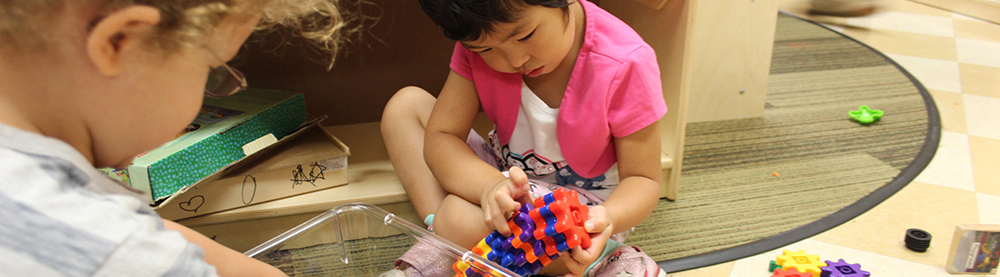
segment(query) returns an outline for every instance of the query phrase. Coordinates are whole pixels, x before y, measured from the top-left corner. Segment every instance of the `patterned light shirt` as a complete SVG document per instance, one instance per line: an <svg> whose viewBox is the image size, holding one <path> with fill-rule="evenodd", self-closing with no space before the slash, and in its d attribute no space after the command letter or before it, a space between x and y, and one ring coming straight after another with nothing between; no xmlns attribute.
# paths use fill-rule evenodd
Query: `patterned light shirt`
<svg viewBox="0 0 1000 277"><path fill-rule="evenodd" d="M180 233L166 230L160 218L140 197L143 193L132 190L100 173L73 148L61 141L0 124L0 275L21 276L217 276L215 268L205 262L203 250L184 239Z"/></svg>

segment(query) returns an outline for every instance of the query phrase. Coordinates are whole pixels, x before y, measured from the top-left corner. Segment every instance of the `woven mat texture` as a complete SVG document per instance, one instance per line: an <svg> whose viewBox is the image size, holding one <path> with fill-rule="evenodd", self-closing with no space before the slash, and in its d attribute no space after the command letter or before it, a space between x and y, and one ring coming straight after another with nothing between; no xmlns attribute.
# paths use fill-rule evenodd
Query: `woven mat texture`
<svg viewBox="0 0 1000 277"><path fill-rule="evenodd" d="M817 25L787 15L779 15L764 115L760 118L693 123L687 125L682 177L678 201L661 200L652 215L631 234L626 243L639 246L657 261L665 261L732 247L766 238L811 222L847 206L889 182L914 160L925 140L928 123L927 109L919 90L903 72L874 50ZM885 111L885 116L879 121L866 126L849 119L848 112L862 105Z"/></svg>

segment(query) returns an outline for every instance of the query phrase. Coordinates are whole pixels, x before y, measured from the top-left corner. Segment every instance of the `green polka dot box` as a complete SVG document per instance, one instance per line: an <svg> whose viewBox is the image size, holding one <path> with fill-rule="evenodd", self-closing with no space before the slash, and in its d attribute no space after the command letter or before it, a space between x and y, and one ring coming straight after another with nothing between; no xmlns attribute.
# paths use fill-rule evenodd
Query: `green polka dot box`
<svg viewBox="0 0 1000 277"><path fill-rule="evenodd" d="M206 97L197 118L173 140L155 149L136 157L130 165L125 168L124 173L118 172L120 179L134 188L148 192L151 197L150 203L165 199L186 186L191 185L237 161L273 143L296 130L306 122L307 117L303 95L299 93L251 88L223 99L215 99Z"/></svg>

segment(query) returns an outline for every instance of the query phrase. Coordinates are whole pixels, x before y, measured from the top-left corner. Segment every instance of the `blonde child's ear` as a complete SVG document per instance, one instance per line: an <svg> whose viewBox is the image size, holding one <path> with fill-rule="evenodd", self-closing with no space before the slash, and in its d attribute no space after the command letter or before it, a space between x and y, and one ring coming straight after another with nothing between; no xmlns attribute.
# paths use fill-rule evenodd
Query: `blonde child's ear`
<svg viewBox="0 0 1000 277"><path fill-rule="evenodd" d="M86 47L88 56L102 74L108 76L118 75L122 72L121 58L124 51L140 50L143 45L143 39L153 34L155 25L160 21L160 12L156 8L142 5L134 5L113 12L97 22L87 36Z"/></svg>

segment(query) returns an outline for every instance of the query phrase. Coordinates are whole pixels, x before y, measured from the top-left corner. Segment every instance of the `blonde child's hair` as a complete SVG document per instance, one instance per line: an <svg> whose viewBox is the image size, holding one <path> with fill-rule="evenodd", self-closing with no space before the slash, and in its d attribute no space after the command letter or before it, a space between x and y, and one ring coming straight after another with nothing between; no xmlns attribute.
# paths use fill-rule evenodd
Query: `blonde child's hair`
<svg viewBox="0 0 1000 277"><path fill-rule="evenodd" d="M149 39L149 43L168 53L191 47L201 47L222 19L230 15L261 13L262 17L257 29L270 29L279 26L294 30L321 50L330 54L331 63L337 51L345 44L343 37L348 28L334 0L0 0L0 49L15 50L44 51L47 45L54 40L46 29L54 27L48 25L66 6L69 1L80 1L82 6L95 8L106 13L131 5L144 5L156 8L161 12L161 20L157 26L157 34Z"/></svg>

